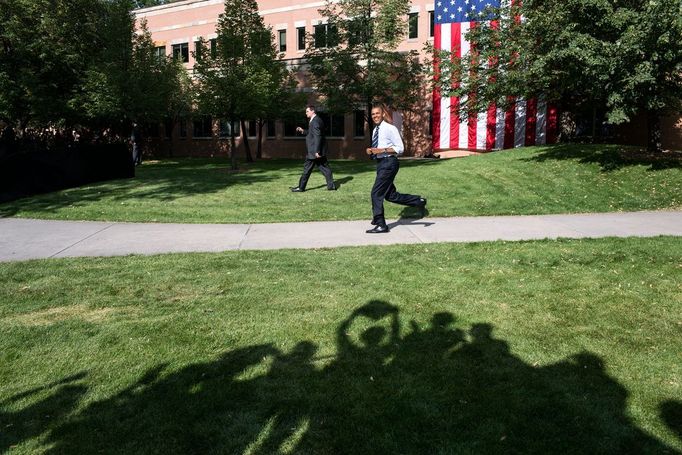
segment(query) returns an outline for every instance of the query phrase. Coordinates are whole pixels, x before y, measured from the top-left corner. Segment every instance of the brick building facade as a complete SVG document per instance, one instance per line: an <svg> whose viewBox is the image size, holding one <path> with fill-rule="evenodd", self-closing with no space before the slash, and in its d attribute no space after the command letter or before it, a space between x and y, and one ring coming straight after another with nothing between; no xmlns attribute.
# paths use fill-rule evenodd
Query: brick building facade
<svg viewBox="0 0 682 455"><path fill-rule="evenodd" d="M224 0L186 0L134 11L138 21L145 19L159 53L176 56L190 72L195 62L193 53L196 49L196 42L201 38L209 41L216 38L216 28L219 15L224 12ZM316 27L325 27L325 22L317 11L324 6L324 1L258 0L259 10L266 25L272 28L276 46L288 64L296 67L303 63L306 34L313 34ZM160 154L199 156L227 153L231 126L222 120L197 117L185 119L178 127L171 129L163 124L151 131L153 147ZM340 116L326 114L324 105L319 103L302 76L299 89L309 93L309 102L318 105L329 128L328 138L330 158L357 158L363 156L369 138L363 110ZM424 104L411 113L398 114L407 146L406 155L421 156L431 153L430 124L430 91L424 86ZM268 123L263 129L262 150L264 158L301 157L304 149L302 136L295 134L295 123L276 120ZM432 21L433 1L415 0L411 6L407 36L400 45L398 50L423 52L424 44L433 37ZM253 151L256 146L256 122L247 123L246 134ZM301 125L305 122L304 106L301 106Z"/></svg>
<svg viewBox="0 0 682 455"><path fill-rule="evenodd" d="M171 55L181 60L188 71L192 70L197 41L201 38L209 41L215 38L218 18L224 10L224 0L186 0L133 11L138 21L145 19L160 54ZM306 44L305 35L314 33L316 27L324 27L325 23L318 10L324 6L324 0L258 0L259 10L266 25L272 28L276 46L289 64L295 67L301 64ZM236 128L219 119L197 117L184 119L175 129L166 125L150 128L152 149L161 155L204 156L228 153L230 128ZM320 108L329 128L329 158L357 158L362 156L368 141L368 128L364 121L364 112L358 111L341 116L325 114L323 103ZM424 86L423 105L415 107L414 111L398 115L406 145L406 156L423 156L431 153L431 91ZM262 151L265 158L293 157L301 158L304 147L301 136L295 134L293 123L274 120L265 125L262 137ZM433 1L413 0L405 38L398 50L422 52L426 43L433 40ZM682 120L677 117L663 118L663 148L682 149ZM637 119L633 124L618 128L618 140L627 143L645 144L646 138L645 122ZM247 137L253 151L256 146L256 124L252 120L237 143ZM309 102L318 104L315 94L308 88L302 75L299 89L309 92ZM305 119L301 105L301 123Z"/></svg>

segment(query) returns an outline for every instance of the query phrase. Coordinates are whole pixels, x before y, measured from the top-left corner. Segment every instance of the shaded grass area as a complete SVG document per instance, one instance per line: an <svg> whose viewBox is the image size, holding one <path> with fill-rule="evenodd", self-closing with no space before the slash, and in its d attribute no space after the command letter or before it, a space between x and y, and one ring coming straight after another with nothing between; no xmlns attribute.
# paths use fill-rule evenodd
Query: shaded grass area
<svg viewBox="0 0 682 455"><path fill-rule="evenodd" d="M250 251L134 257L47 260L0 264L0 449L17 453L130 453L678 453L682 452L682 286L682 246L677 238L649 238L420 245L310 250Z"/></svg>
<svg viewBox="0 0 682 455"><path fill-rule="evenodd" d="M246 165L237 173L230 172L227 159L215 159L185 159L148 162L137 168L137 178L102 183L19 200L0 205L0 216L10 216L55 219L149 222L234 223L370 219L371 215L370 191L375 177L374 164L368 161L335 161L331 163L340 191L328 192L321 174L315 170L305 193L289 193L289 186L297 186L303 162L294 160L264 161ZM682 162L677 155L651 156L617 146L576 144L546 147L531 147L453 160L403 160L396 182L398 191L422 195L429 199L429 216L537 214L679 209L682 205ZM403 207L386 203L386 217L411 216L402 212Z"/></svg>

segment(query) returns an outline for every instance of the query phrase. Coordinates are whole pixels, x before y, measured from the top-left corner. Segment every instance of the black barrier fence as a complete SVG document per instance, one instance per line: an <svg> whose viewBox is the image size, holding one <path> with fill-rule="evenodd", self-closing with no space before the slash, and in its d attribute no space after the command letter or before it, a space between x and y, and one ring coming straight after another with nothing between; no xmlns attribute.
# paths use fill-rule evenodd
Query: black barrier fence
<svg viewBox="0 0 682 455"><path fill-rule="evenodd" d="M87 144L74 146L64 149L39 151L35 152L12 153L0 158L0 202L5 202L31 195L75 187L94 182L135 177L135 170L130 152L126 144Z"/></svg>

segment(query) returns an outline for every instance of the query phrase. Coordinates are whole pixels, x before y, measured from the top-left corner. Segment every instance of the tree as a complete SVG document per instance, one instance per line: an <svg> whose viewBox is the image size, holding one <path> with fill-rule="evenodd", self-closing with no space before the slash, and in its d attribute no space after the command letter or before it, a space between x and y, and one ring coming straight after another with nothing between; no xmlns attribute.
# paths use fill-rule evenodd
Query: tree
<svg viewBox="0 0 682 455"><path fill-rule="evenodd" d="M292 71L285 68L283 64L277 68L284 72L272 80L280 81L279 85L274 84L270 86L268 92L265 96L265 103L262 110L257 118L258 130L258 135L256 156L259 160L262 156L261 150L262 140L262 131L266 120L273 120L279 118L290 118L296 115L300 116L301 107L305 105L307 94L296 90L297 82Z"/></svg>
<svg viewBox="0 0 682 455"><path fill-rule="evenodd" d="M89 122L96 124L119 125L124 129L129 128L132 122L145 123L158 123L168 116L174 108L186 72L180 63L167 56L158 54L145 21L141 21L136 32L134 19L130 13L130 4L126 1L108 3L109 15L100 32L108 44L89 64L84 76L84 81L77 89L77 96L71 101L74 108L80 107Z"/></svg>
<svg viewBox="0 0 682 455"><path fill-rule="evenodd" d="M166 116L183 68L163 56L157 56L149 33L143 23L140 33L136 35L130 0L9 0L0 4L0 54L0 118L22 132L29 124L36 129L52 127L68 130L79 125L92 130L107 127L123 132L132 121L146 122L159 121Z"/></svg>
<svg viewBox="0 0 682 455"><path fill-rule="evenodd" d="M680 3L676 0L653 0L645 2L634 0L569 0L558 2L543 0L525 0L503 8L497 13L498 21L481 23L472 29L467 38L474 45L468 55L459 57L449 52L434 52L441 72L436 84L441 91L465 98L460 115L482 111L492 102L505 107L511 95L528 99L541 96L558 101L567 109L575 110L587 107L594 112L603 111L609 124L618 124L628 121L641 109L653 115L648 127L650 138L659 137L659 142L649 140L649 149L660 150L660 131L656 120L665 109L679 109L682 92L682 24Z"/></svg>
<svg viewBox="0 0 682 455"><path fill-rule="evenodd" d="M142 8L160 5L164 4L173 3L182 0L133 0L134 7L137 8Z"/></svg>
<svg viewBox="0 0 682 455"><path fill-rule="evenodd" d="M7 0L0 3L0 40L3 44L0 59L0 114L6 122L23 131L30 121L58 124L76 123L80 113L72 108L69 101L94 55L105 44L99 32L105 16L105 5L101 2L94 2L87 0L57 1L37 0Z"/></svg>
<svg viewBox="0 0 682 455"><path fill-rule="evenodd" d="M195 66L195 72L198 83L198 104L200 110L213 116L226 119L231 126L236 121L255 119L266 112L272 97L273 89L282 85L284 72L278 59L271 30L265 26L255 0L225 0L225 12L219 17L217 29L216 50L214 54L207 52L199 58ZM230 152L232 170L238 169L235 136L231 133Z"/></svg>
<svg viewBox="0 0 682 455"><path fill-rule="evenodd" d="M651 0L644 2L633 2L624 12L622 32L613 44L616 61L621 62L616 71L616 83L609 93L608 103L610 120L614 123L621 123L627 121L641 109L646 113L648 121L648 150L659 151L663 148L661 142L660 117L667 112L680 112L682 108L682 4L675 0Z"/></svg>
<svg viewBox="0 0 682 455"><path fill-rule="evenodd" d="M328 20L327 24L318 26L309 40L306 56L313 82L318 92L324 96L331 110L342 113L350 112L360 106L365 107L368 123L372 102L383 102L400 109L410 109L421 96L421 66L417 52L398 52L396 48L405 35L406 25L404 18L409 11L410 0L342 0L335 2L328 0L320 14Z"/></svg>
<svg viewBox="0 0 682 455"><path fill-rule="evenodd" d="M180 69L177 73L176 83L173 91L170 96L167 117L166 127L171 129L166 133L170 136L173 136L173 130L179 122L184 120L193 109L195 93L195 86L190 76L181 64L176 62L176 64ZM174 141L169 141L170 147L170 155L173 156L173 145Z"/></svg>

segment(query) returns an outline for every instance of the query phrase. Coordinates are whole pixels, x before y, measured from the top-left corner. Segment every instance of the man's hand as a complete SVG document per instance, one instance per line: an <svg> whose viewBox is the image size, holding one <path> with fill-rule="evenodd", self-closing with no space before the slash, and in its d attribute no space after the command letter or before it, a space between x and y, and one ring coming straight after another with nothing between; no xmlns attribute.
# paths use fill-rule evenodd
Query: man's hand
<svg viewBox="0 0 682 455"><path fill-rule="evenodd" d="M374 154L374 149L372 148L367 148L366 151L367 154L370 155Z"/></svg>
<svg viewBox="0 0 682 455"><path fill-rule="evenodd" d="M321 156L317 151L315 154L316 159L317 158L321 158Z"/></svg>
<svg viewBox="0 0 682 455"><path fill-rule="evenodd" d="M302 127L297 127L296 130L296 132L300 133L304 133L302 132L304 131Z"/></svg>

